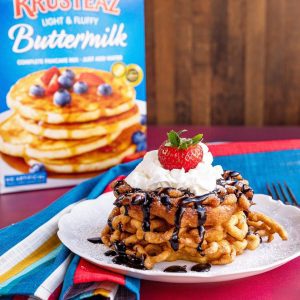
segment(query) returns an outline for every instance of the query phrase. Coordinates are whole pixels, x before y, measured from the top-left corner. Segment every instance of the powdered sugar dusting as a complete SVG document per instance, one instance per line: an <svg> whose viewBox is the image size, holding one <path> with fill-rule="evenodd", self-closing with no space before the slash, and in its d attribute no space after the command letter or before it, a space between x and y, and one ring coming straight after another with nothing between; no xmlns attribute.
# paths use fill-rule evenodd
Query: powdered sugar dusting
<svg viewBox="0 0 300 300"><path fill-rule="evenodd" d="M97 244L93 244L87 241L87 238L99 236L101 231L106 224L108 216L113 206L114 197L112 193L107 193L94 200L85 201L79 204L73 209L71 213L62 217L59 223L59 236L64 244L77 254L95 263L123 274L127 274L137 277L146 279L173 282L210 282L236 279L260 273L280 265L300 255L300 210L294 207L280 203L282 202L271 200L268 196L262 195L255 195L254 201L258 204L253 206L253 210L262 212L270 216L282 224L288 232L289 238L287 241L282 241L277 235L271 243L262 243L259 248L253 251L247 250L241 255L236 257L233 263L222 266L213 266L209 272L205 273L198 273L190 271L185 274L176 273L172 274L162 272L167 266L174 265L174 262L165 262L155 265L154 270L137 270L123 266L116 265L112 263L112 257L105 257L104 252L108 250L105 245ZM195 263L184 261L177 261L175 265L187 265L188 271Z"/></svg>

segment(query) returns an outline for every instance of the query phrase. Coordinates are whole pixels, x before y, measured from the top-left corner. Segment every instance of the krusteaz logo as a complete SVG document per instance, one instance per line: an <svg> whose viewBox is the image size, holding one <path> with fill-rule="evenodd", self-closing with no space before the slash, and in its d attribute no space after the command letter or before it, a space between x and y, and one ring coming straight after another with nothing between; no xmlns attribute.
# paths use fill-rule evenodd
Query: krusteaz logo
<svg viewBox="0 0 300 300"><path fill-rule="evenodd" d="M101 11L104 13L114 15L120 15L121 9L120 11L119 4L122 0L96 0L92 1L80 0L66 0L62 1L60 0L51 0L53 1L45 0L13 0L14 10L14 18L17 19L24 18L22 17L26 16L31 19L36 19L39 13L46 14L44 13L60 11L64 12L72 10L77 11L97 12Z"/></svg>

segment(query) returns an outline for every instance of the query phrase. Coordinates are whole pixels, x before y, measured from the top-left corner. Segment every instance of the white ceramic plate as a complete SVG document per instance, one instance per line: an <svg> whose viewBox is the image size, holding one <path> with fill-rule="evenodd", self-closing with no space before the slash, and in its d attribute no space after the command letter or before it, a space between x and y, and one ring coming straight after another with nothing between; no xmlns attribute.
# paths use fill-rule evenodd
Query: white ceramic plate
<svg viewBox="0 0 300 300"><path fill-rule="evenodd" d="M257 210L270 216L281 223L286 229L289 235L288 241L282 241L278 236L270 243L262 243L259 248L254 251L247 250L241 255L236 257L233 263L222 266L212 266L209 272L200 273L189 271L186 273L168 273L162 272L166 267L172 265L187 265L187 271L194 263L185 261L167 262L156 264L153 270L138 270L124 266L112 263L112 257L106 257L103 253L109 249L105 245L93 244L87 241L87 238L99 236L99 234L105 225L109 214L113 207L114 196L112 192L101 195L98 199L93 200L83 201L74 207L70 213L65 215L60 219L58 235L60 239L70 250L89 261L106 269L119 273L142 279L166 282L191 283L200 282L213 282L224 281L242 278L262 273L284 264L300 255L300 210L295 207L283 204L282 202L273 200L268 196L264 195L255 195L254 200L257 205L253 206L253 210Z"/></svg>

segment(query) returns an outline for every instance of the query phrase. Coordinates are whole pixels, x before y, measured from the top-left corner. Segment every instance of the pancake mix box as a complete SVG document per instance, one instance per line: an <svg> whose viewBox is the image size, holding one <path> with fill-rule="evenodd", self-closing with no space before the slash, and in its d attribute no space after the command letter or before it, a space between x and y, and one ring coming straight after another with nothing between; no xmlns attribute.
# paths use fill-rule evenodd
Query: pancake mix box
<svg viewBox="0 0 300 300"><path fill-rule="evenodd" d="M0 0L0 12L2 19L0 30L0 46L1 50L0 71L0 145L1 159L0 163L1 179L0 193L75 185L82 181L122 162L127 162L142 156L146 149L146 104L144 22L144 4L142 0Z"/></svg>

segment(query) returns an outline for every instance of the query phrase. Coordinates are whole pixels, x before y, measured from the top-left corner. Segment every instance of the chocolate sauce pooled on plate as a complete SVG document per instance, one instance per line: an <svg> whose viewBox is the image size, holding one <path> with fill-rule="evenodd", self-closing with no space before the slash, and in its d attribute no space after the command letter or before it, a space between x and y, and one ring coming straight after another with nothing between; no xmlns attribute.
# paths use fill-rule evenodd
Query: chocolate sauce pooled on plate
<svg viewBox="0 0 300 300"><path fill-rule="evenodd" d="M116 251L113 250L109 250L105 252L104 255L107 256L116 256L117 255Z"/></svg>
<svg viewBox="0 0 300 300"><path fill-rule="evenodd" d="M182 266L176 265L172 265L174 266L170 266L165 269L164 268L164 272L179 273L187 273L186 267L187 267L186 265Z"/></svg>
<svg viewBox="0 0 300 300"><path fill-rule="evenodd" d="M208 263L206 264L197 264L193 266L192 265L191 271L200 272L206 272L210 271L211 266L212 265Z"/></svg>
<svg viewBox="0 0 300 300"><path fill-rule="evenodd" d="M113 245L117 254L122 255L126 255L126 246L124 242L121 242L117 241L113 243Z"/></svg>
<svg viewBox="0 0 300 300"><path fill-rule="evenodd" d="M144 265L144 263L143 259L133 255L127 255L126 252L126 245L122 242L115 242L113 245L116 251L112 250L111 251L115 252L115 256L112 260L113 263L121 265L125 265L125 266L137 269L146 269Z"/></svg>
<svg viewBox="0 0 300 300"><path fill-rule="evenodd" d="M89 238L86 240L94 244L103 244L103 242L101 238L102 237L91 237L93 238Z"/></svg>
<svg viewBox="0 0 300 300"><path fill-rule="evenodd" d="M141 269L142 270L146 269L144 265L144 263L142 259L132 255L117 255L112 259L113 263L121 265L125 265L125 266L137 269Z"/></svg>

